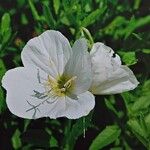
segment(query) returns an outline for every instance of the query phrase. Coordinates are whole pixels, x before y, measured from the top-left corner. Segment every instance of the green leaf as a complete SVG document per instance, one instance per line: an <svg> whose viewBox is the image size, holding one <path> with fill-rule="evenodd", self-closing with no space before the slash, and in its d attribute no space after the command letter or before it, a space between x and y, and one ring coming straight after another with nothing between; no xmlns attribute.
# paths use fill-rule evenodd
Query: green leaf
<svg viewBox="0 0 150 150"><path fill-rule="evenodd" d="M58 143L55 137L51 136L50 141L50 147L58 147Z"/></svg>
<svg viewBox="0 0 150 150"><path fill-rule="evenodd" d="M72 8L73 5L74 7L77 2L77 0L63 0L62 3L63 6L65 11L70 10L68 9Z"/></svg>
<svg viewBox="0 0 150 150"><path fill-rule="evenodd" d="M56 14L58 14L58 13L60 6L60 0L53 0L53 6Z"/></svg>
<svg viewBox="0 0 150 150"><path fill-rule="evenodd" d="M1 23L1 33L2 39L1 43L4 44L9 40L11 35L11 31L10 22L11 22L10 15L7 13L6 13L2 16Z"/></svg>
<svg viewBox="0 0 150 150"><path fill-rule="evenodd" d="M132 32L138 28L148 24L150 23L150 15L143 17L137 19L134 17L133 16L129 22L125 17L121 16L119 16L115 17L113 21L103 29L102 28L99 32L99 35L103 30L105 34L110 35L114 37L116 39L124 37L124 39L127 39L131 34L135 36L137 36ZM141 40L140 37L139 39Z"/></svg>
<svg viewBox="0 0 150 150"><path fill-rule="evenodd" d="M21 15L21 22L23 25L27 25L28 24L28 20L25 14L23 12Z"/></svg>
<svg viewBox="0 0 150 150"><path fill-rule="evenodd" d="M131 106L132 111L134 111L138 112L139 110L148 109L148 108L150 105L150 100L149 102L150 96L150 90L149 92L150 86L150 80L146 80L148 81L145 81L142 87L141 92L141 96L137 98L132 107Z"/></svg>
<svg viewBox="0 0 150 150"><path fill-rule="evenodd" d="M10 15L7 13L6 13L2 16L1 23L1 33L3 36L5 32L6 33L10 27Z"/></svg>
<svg viewBox="0 0 150 150"><path fill-rule="evenodd" d="M123 97L123 101L124 100L126 105L129 105L135 101L136 99L135 95L134 97L130 92L125 92L120 95ZM128 106L128 107L129 107L130 106Z"/></svg>
<svg viewBox="0 0 150 150"><path fill-rule="evenodd" d="M2 59L0 59L0 80L1 80L6 71L6 69L4 63Z"/></svg>
<svg viewBox="0 0 150 150"><path fill-rule="evenodd" d="M6 104L3 91L1 85L0 88L0 113L4 111L6 107ZM2 78L6 71L6 69L2 59L0 59L0 82Z"/></svg>
<svg viewBox="0 0 150 150"><path fill-rule="evenodd" d="M129 120L127 123L131 129L131 130L136 137L143 143L143 145L147 147L147 134L144 129L140 126L139 122L135 119L131 119L133 120Z"/></svg>
<svg viewBox="0 0 150 150"><path fill-rule="evenodd" d="M107 9L106 5L105 7L98 9L97 9L91 13L86 17L85 18L81 23L81 26L86 27L92 24L98 19L100 19L101 16L102 18L102 16L106 10Z"/></svg>
<svg viewBox="0 0 150 150"><path fill-rule="evenodd" d="M68 26L70 26L71 23L69 19L65 16L61 18L60 21L64 24Z"/></svg>
<svg viewBox="0 0 150 150"><path fill-rule="evenodd" d="M36 9L32 0L28 0L29 5L31 9L34 19L38 21L40 20L40 17L37 10Z"/></svg>
<svg viewBox="0 0 150 150"><path fill-rule="evenodd" d="M27 129L31 121L32 120L24 119L24 131L23 129L24 133Z"/></svg>
<svg viewBox="0 0 150 150"><path fill-rule="evenodd" d="M139 98L137 100L133 105L132 107L132 111L138 111L148 107L149 105L150 107L150 95L144 95L146 96L142 96Z"/></svg>
<svg viewBox="0 0 150 150"><path fill-rule="evenodd" d="M43 7L43 11L45 19L45 20L49 26L50 28L54 29L56 21L54 19L54 17L53 17L49 7L47 6L49 5L44 4Z"/></svg>
<svg viewBox="0 0 150 150"><path fill-rule="evenodd" d="M75 144L75 143L79 136L83 134L86 129L92 125L92 122L91 121L93 112L91 112L88 116L84 117L83 117L77 120L75 124L72 126L71 130L68 129L66 133L66 137L65 137L67 141L66 143L67 143L66 147L70 150L72 150Z"/></svg>
<svg viewBox="0 0 150 150"><path fill-rule="evenodd" d="M19 130L17 128L13 135L11 139L13 148L16 150L20 148L21 148L22 145L20 137L21 134Z"/></svg>
<svg viewBox="0 0 150 150"><path fill-rule="evenodd" d="M118 16L114 18L111 22L112 23L110 23L103 29L98 32L101 33L102 31L106 34L112 36L116 39L120 38L121 37L125 34L124 27L125 25L126 27L127 21L125 18L126 17L120 16Z"/></svg>
<svg viewBox="0 0 150 150"><path fill-rule="evenodd" d="M139 123L136 119L130 119L127 123L131 128L133 130L139 134L140 136L145 137L146 137L146 133L144 131L141 127Z"/></svg>
<svg viewBox="0 0 150 150"><path fill-rule="evenodd" d="M137 39L141 41L142 39L138 34L134 33L132 33L133 36L137 38Z"/></svg>
<svg viewBox="0 0 150 150"><path fill-rule="evenodd" d="M150 49L143 49L142 52L146 54L150 54Z"/></svg>
<svg viewBox="0 0 150 150"><path fill-rule="evenodd" d="M145 81L143 86L142 89L142 95L149 95L150 93L150 89L149 91L150 87L150 79Z"/></svg>
<svg viewBox="0 0 150 150"><path fill-rule="evenodd" d="M141 3L141 0L134 0L134 5L133 7L136 11L138 9Z"/></svg>
<svg viewBox="0 0 150 150"><path fill-rule="evenodd" d="M4 93L1 86L0 87L0 115L6 108L6 102L4 97Z"/></svg>
<svg viewBox="0 0 150 150"><path fill-rule="evenodd" d="M17 0L17 4L19 7L23 7L25 5L26 1L27 0Z"/></svg>
<svg viewBox="0 0 150 150"><path fill-rule="evenodd" d="M145 121L147 128L149 136L150 136L150 114L149 114L145 117Z"/></svg>
<svg viewBox="0 0 150 150"><path fill-rule="evenodd" d="M137 19L136 19L133 17L132 17L127 26L125 30L126 30L125 39L127 39L133 31L140 27L150 23L150 15L144 17Z"/></svg>
<svg viewBox="0 0 150 150"><path fill-rule="evenodd" d="M110 126L108 126L95 138L90 146L90 150L99 150L108 145L112 143L117 140L121 132L121 131L118 126L114 125Z"/></svg>
<svg viewBox="0 0 150 150"><path fill-rule="evenodd" d="M133 65L137 63L137 61L136 57L135 52L129 51L127 52L122 52L118 53L122 56L122 60L126 65L130 66Z"/></svg>

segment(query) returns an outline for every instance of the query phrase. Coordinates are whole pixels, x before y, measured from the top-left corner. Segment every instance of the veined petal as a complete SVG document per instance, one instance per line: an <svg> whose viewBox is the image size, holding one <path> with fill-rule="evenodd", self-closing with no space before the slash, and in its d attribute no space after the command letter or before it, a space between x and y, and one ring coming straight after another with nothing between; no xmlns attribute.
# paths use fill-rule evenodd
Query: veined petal
<svg viewBox="0 0 150 150"><path fill-rule="evenodd" d="M19 68L12 69L8 71L7 71L2 80L2 86L7 90L7 94L6 101L8 107L11 112L17 116L24 118L32 119L36 119L42 117L46 117L46 114L49 110L48 104L47 103L46 98L44 95L45 89L42 84L42 80L47 77L47 74L46 74L40 70L40 73L39 70L29 69L22 67L17 67ZM50 102L54 101L49 99ZM40 74L40 79L39 76L39 72Z"/></svg>
<svg viewBox="0 0 150 150"><path fill-rule="evenodd" d="M63 97L63 99L59 99L55 104L55 105L54 109L50 109L49 113L47 115L51 118L55 118L53 119L60 117L66 117L70 119L76 119L81 117L84 116L88 115L90 111L94 108L95 104L95 99L93 94L89 92L84 92L86 93L83 93L79 95L77 100L73 99L72 99L69 97Z"/></svg>
<svg viewBox="0 0 150 150"><path fill-rule="evenodd" d="M39 36L32 39L27 43L23 50L21 54L22 60L25 67L37 67L43 70L52 76L55 77L63 73L65 64L66 64L70 57L70 56L72 53L71 47L68 40L63 36L60 32L52 30L47 30Z"/></svg>
<svg viewBox="0 0 150 150"><path fill-rule="evenodd" d="M48 97L44 95L45 91L44 85L42 84L43 80L45 80L47 76L47 74L41 70L31 70L24 67L17 67L19 68L12 69L8 71L7 71L2 80L2 85L7 91L7 95L6 102L9 109L13 114L22 118L35 119L43 117L48 117L52 118L65 117L72 119L75 119L86 115L94 108L95 102L93 94L89 92L86 92L82 94L78 95L78 99L72 99L69 97L60 97L56 96Z"/></svg>
<svg viewBox="0 0 150 150"><path fill-rule="evenodd" d="M76 94L80 94L88 90L91 84L92 80L91 62L88 51L86 50L88 49L87 45L87 41L84 39L78 39L74 44L72 48L73 52L73 54L70 58L65 68L65 74L72 75L70 76L75 76L77 77L75 81L75 87L73 93Z"/></svg>
<svg viewBox="0 0 150 150"><path fill-rule="evenodd" d="M112 71L112 75L109 78L109 79L105 81L101 84L98 85L100 86L96 86L92 88L91 89L92 93L95 94L101 94L99 95L106 94L115 94L120 93L131 90L135 89L139 83L131 70L126 66L121 66L120 68L113 72Z"/></svg>
<svg viewBox="0 0 150 150"><path fill-rule="evenodd" d="M92 85L91 86L91 90L93 94L115 94L131 90L137 87L138 83L137 79L136 78L133 73L128 67L121 65L120 57L116 54L114 54L113 50L107 46L106 46L102 43L97 43L95 44L94 44L90 54L91 55L92 67L93 72L94 72Z"/></svg>

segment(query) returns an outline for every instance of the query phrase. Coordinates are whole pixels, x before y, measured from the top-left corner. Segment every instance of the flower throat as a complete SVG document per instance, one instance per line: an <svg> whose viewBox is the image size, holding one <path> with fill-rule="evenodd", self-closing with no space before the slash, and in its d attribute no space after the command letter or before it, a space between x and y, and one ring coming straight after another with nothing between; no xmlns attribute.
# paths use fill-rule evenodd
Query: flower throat
<svg viewBox="0 0 150 150"><path fill-rule="evenodd" d="M68 95L70 95L74 88L76 78L78 77L75 76L71 77L64 75L63 75L59 77L57 77L59 78L55 80L53 79L48 75L48 77L47 81L45 85L48 95L49 96L56 96L60 97Z"/></svg>

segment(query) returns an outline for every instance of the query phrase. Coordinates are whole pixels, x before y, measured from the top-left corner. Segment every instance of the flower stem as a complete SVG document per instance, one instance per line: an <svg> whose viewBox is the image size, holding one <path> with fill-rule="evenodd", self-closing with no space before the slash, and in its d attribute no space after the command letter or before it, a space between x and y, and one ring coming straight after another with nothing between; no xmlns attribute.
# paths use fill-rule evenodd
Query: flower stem
<svg viewBox="0 0 150 150"><path fill-rule="evenodd" d="M83 36L87 36L89 43L89 49L91 49L94 43L93 37L92 36L88 29L87 29L83 27L81 27L81 35Z"/></svg>

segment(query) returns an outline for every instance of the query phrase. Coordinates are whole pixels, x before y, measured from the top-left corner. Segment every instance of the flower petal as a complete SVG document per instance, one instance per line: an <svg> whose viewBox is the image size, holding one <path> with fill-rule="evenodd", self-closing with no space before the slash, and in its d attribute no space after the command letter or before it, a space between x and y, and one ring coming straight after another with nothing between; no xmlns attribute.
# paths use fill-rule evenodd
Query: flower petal
<svg viewBox="0 0 150 150"><path fill-rule="evenodd" d="M91 84L92 80L91 62L88 51L87 42L85 39L78 39L74 44L72 48L73 50L73 54L70 58L65 68L65 74L72 75L70 76L75 76L77 77L75 81L75 87L74 94L80 94L88 90Z"/></svg>
<svg viewBox="0 0 150 150"><path fill-rule="evenodd" d="M35 96L35 92L36 94L45 92L45 89L41 83L39 83L39 79L37 70L25 69L27 68L21 67L17 67L19 68L12 69L8 71L7 71L2 80L2 86L7 90L7 94L6 101L8 107L11 112L17 116L24 118L33 119L34 119L47 116L45 115L49 110L49 109L44 101L45 100L41 98L43 97L38 98ZM46 74L40 70L40 77L44 78L48 75ZM40 109L41 106L43 107L44 105L44 109ZM42 95L41 95L41 96L45 97ZM37 107L38 105L39 105L39 107ZM41 105L40 105L39 104L41 103Z"/></svg>
<svg viewBox="0 0 150 150"><path fill-rule="evenodd" d="M95 104L94 97L90 92L86 92L82 94L80 94L76 100L69 97L64 97L44 98L35 96L34 94L44 93L45 92L45 88L39 82L39 81L36 69L35 71L22 67L17 67L19 68L12 69L8 71L7 71L2 80L2 85L7 91L7 97L6 99L7 105L10 111L17 116L24 118L33 119L44 117L56 118L61 117L66 117L71 119L75 119L86 115L93 109ZM44 78L48 75L46 74L40 70L40 77Z"/></svg>
<svg viewBox="0 0 150 150"><path fill-rule="evenodd" d="M27 43L23 50L21 55L23 63L25 67L36 67L40 68L46 72L54 77L59 76L57 75L62 74L65 65L70 57L70 56L72 53L72 51L69 42L60 32L52 30L47 30L49 31L46 31L39 36L32 39Z"/></svg>
<svg viewBox="0 0 150 150"><path fill-rule="evenodd" d="M114 54L113 50L107 46L106 46L102 43L97 43L95 44L94 44L90 54L91 54L92 67L93 73L94 71L92 86L91 84L91 89L92 93L97 94L114 94L119 93L130 90L131 90L138 86L138 82L136 78L133 73L128 67L121 65L120 57L116 54Z"/></svg>
<svg viewBox="0 0 150 150"><path fill-rule="evenodd" d="M84 116L88 115L90 111L94 108L95 104L95 98L93 94L89 92L85 92L85 93L79 95L77 100L73 99L72 99L69 97L65 97L62 99L60 99L56 102L54 108L49 111L48 116L51 118L55 118L53 119L60 117L66 117L70 119L76 119L81 117Z"/></svg>

